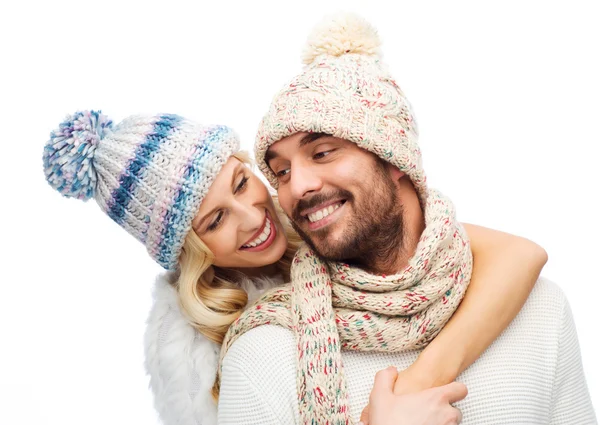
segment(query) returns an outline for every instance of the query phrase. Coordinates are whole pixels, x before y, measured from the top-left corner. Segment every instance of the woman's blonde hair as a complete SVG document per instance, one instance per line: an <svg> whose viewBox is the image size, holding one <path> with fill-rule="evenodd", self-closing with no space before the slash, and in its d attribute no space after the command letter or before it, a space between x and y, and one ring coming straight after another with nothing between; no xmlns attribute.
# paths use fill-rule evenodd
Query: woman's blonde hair
<svg viewBox="0 0 600 425"><path fill-rule="evenodd" d="M248 297L246 291L240 287L239 282L245 278L241 272L229 269L213 266L214 255L194 231L190 231L185 240L179 260L179 270L175 278L175 285L178 291L181 308L193 327L212 341L221 344L230 325L240 316L248 301ZM285 281L289 281L289 272L294 254L301 240L292 228L274 196L274 202L278 216L284 228L288 241L287 249L283 256L277 263L277 269L283 276ZM232 156L247 164L252 164L247 154L239 152ZM219 386L216 382L212 391L213 399L218 400Z"/></svg>

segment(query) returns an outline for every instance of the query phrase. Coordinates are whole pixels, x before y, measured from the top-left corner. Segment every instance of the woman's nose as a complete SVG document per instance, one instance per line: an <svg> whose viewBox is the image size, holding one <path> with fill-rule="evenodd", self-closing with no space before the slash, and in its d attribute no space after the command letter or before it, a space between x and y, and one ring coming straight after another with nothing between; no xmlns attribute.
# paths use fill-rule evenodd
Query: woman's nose
<svg viewBox="0 0 600 425"><path fill-rule="evenodd" d="M239 216L239 229L245 232L255 232L261 228L264 222L265 216L265 212L264 208L259 208L253 205L240 202L236 208L236 212Z"/></svg>

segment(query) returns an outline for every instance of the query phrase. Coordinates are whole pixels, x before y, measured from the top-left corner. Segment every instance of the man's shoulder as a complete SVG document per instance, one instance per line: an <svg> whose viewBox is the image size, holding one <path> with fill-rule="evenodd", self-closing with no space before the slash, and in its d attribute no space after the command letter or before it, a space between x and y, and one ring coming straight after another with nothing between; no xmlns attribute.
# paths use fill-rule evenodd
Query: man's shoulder
<svg viewBox="0 0 600 425"><path fill-rule="evenodd" d="M295 341L293 332L286 328L275 325L263 325L250 330L236 340L229 349L224 359L223 365L228 367L236 365L241 368L244 365L269 364L279 364L290 361L292 365L295 364Z"/></svg>
<svg viewBox="0 0 600 425"><path fill-rule="evenodd" d="M518 354L518 350L523 350L531 354L536 353L541 350L548 356L552 357L557 351L562 330L570 321L568 302L564 292L557 284L546 278L540 277L521 310L503 333L493 344L492 351L500 352L517 350L513 354Z"/></svg>
<svg viewBox="0 0 600 425"><path fill-rule="evenodd" d="M537 281L532 292L543 296L555 298L561 302L566 302L566 297L563 291L559 285L546 277L540 276Z"/></svg>
<svg viewBox="0 0 600 425"><path fill-rule="evenodd" d="M298 407L296 393L296 354L294 334L289 329L274 325L264 325L253 329L238 338L229 349L222 363L221 390L219 404L219 423L270 423L293 424L297 423ZM249 420L246 413L240 411L239 404L247 407L247 411L260 420Z"/></svg>
<svg viewBox="0 0 600 425"><path fill-rule="evenodd" d="M554 282L544 277L540 277L534 287L523 308L522 312L529 313L558 315L560 319L561 314L568 305L567 297L561 287Z"/></svg>

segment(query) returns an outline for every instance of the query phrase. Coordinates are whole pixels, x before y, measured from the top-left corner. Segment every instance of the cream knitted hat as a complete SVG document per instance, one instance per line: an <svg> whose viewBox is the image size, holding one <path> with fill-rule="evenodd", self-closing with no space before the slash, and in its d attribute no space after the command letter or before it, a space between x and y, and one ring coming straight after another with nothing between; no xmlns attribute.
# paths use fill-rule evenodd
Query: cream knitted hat
<svg viewBox="0 0 600 425"><path fill-rule="evenodd" d="M396 166L409 176L422 202L426 200L426 178L422 167L421 154L418 144L418 131L410 104L381 61L379 50L380 42L376 30L362 18L352 14L343 14L327 18L315 28L309 37L302 58L307 67L276 95L259 127L255 145L255 156L259 167L273 186L277 188L277 179L265 161L265 153L272 144L284 138L299 132L318 132L328 134L351 141Z"/></svg>
<svg viewBox="0 0 600 425"><path fill-rule="evenodd" d="M236 134L226 126L204 126L177 115L168 114L131 116L114 126L111 120L98 111L81 111L67 117L51 135L45 146L43 155L45 176L49 184L64 196L87 200L93 197L108 216L146 246L151 257L166 269L175 270L181 249L202 201L219 172L230 156L239 150L239 141Z"/></svg>

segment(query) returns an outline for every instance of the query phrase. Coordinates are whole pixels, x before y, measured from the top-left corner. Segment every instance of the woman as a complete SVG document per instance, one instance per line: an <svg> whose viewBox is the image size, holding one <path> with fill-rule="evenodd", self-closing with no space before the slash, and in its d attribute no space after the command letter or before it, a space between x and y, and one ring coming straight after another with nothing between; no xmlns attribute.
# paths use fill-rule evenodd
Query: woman
<svg viewBox="0 0 600 425"><path fill-rule="evenodd" d="M288 280L290 262L298 243L297 238L281 218L265 185L248 169L246 157L238 153L239 143L232 130L222 126L204 127L176 115L133 116L116 125L99 112L83 111L70 116L52 133L43 153L46 180L63 195L85 200L94 197L102 209L116 222L144 244L152 258L171 273L159 280L156 293L157 299L149 318L146 339L147 366L156 398L156 406L165 423L216 423L216 411L209 394L216 372L219 347L229 326L248 304L248 295L254 297L265 289ZM451 381L481 354L517 314L534 284L546 260L544 249L524 239L474 226L466 226L470 237L475 265L465 301L435 340L425 349L411 370L404 371L407 392ZM465 335L459 331L472 313L483 322L484 334ZM480 311L490 312L484 318Z"/></svg>

